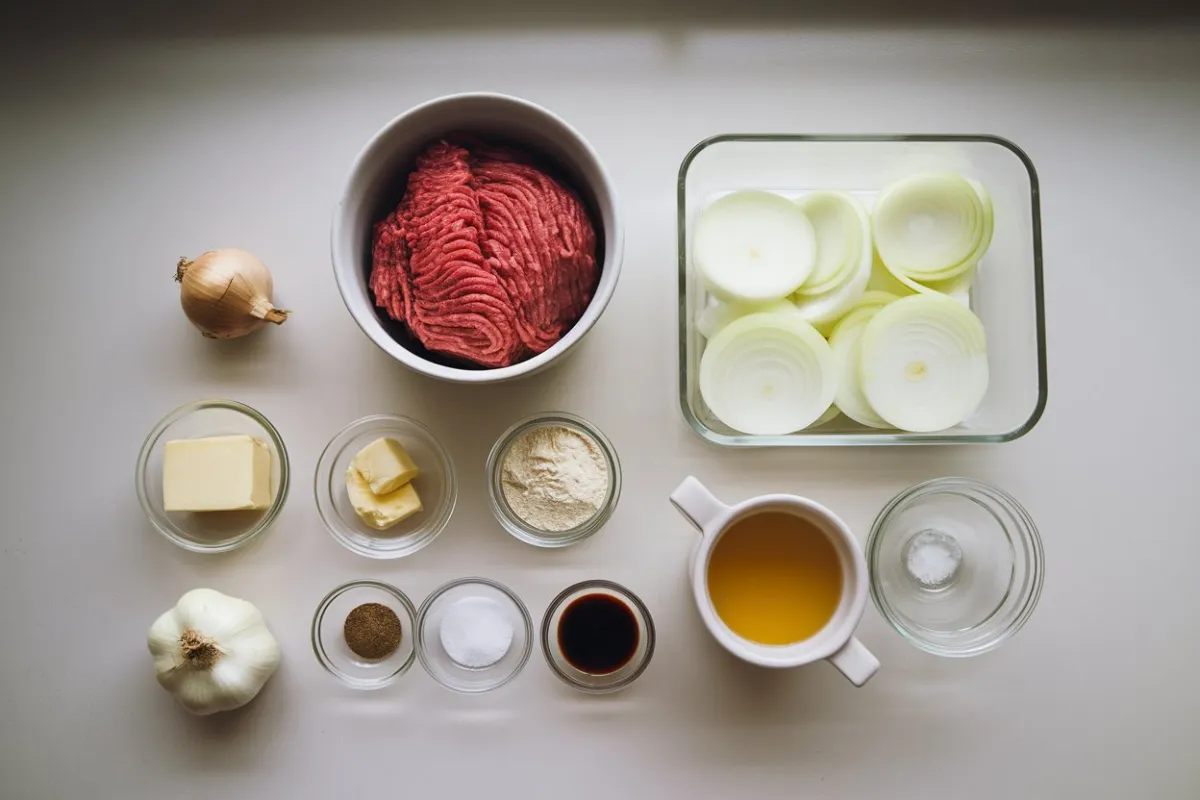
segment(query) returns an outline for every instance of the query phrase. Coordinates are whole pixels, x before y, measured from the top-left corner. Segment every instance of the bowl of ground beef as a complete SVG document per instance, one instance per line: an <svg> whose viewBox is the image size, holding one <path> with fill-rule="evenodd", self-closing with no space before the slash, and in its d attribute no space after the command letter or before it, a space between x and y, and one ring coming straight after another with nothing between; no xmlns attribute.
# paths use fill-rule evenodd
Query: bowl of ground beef
<svg viewBox="0 0 1200 800"><path fill-rule="evenodd" d="M432 377L462 383L501 382L541 371L568 353L594 325L609 302L619 277L624 233L611 180L593 148L573 127L547 109L517 98L495 94L463 94L434 99L392 120L369 141L354 163L334 215L331 240L332 261L339 290L354 320L375 344L407 367Z"/></svg>

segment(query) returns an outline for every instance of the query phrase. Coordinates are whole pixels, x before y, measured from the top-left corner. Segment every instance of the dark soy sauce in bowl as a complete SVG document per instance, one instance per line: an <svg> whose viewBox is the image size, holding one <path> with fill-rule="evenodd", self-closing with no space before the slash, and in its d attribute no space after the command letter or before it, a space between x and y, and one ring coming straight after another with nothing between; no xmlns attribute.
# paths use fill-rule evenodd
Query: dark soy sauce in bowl
<svg viewBox="0 0 1200 800"><path fill-rule="evenodd" d="M629 663L637 651L641 636L636 615L624 601L611 595L596 593L582 596L574 600L564 609L558 624L558 645L564 659L577 670L592 675L606 675L617 671Z"/></svg>

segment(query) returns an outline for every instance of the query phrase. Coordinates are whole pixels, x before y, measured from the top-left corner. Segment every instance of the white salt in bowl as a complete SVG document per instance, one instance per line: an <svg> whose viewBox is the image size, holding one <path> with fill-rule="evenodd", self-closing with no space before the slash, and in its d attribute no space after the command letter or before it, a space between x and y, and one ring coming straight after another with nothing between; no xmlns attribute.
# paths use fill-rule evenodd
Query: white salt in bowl
<svg viewBox="0 0 1200 800"><path fill-rule="evenodd" d="M578 131L555 114L531 102L502 94L468 93L434 99L399 115L374 135L355 160L334 213L331 237L331 256L336 281L346 307L363 332L386 353L414 371L450 382L474 384L503 382L539 372L564 358L594 326L610 301L619 276L623 252L623 230L614 186L597 153ZM562 339L547 350L523 362L502 368L473 368L428 352L399 324L377 308L369 286L373 227L400 203L416 155L435 138L453 133L475 134L509 140L545 157L567 177L570 187L579 194L596 229L601 272L597 289L583 316Z"/></svg>
<svg viewBox="0 0 1200 800"><path fill-rule="evenodd" d="M878 610L897 632L918 648L941 657L967 657L989 652L1016 634L1031 616L1040 596L1044 573L1044 557L1040 534L1031 516L1018 501L1002 489L970 478L944 477L913 486L894 497L875 519L866 547L871 596Z"/></svg>
<svg viewBox="0 0 1200 800"><path fill-rule="evenodd" d="M451 581L434 591L422 604L417 613L416 628L416 644L418 660L431 677L446 688L463 693L479 693L494 690L512 681L523 669L530 658L533 642L532 620L526 606L514 592L498 582L476 577ZM464 599L487 602L512 626L512 639L505 653L495 662L481 666L464 665L456 661L443 644L441 627L454 603Z"/></svg>

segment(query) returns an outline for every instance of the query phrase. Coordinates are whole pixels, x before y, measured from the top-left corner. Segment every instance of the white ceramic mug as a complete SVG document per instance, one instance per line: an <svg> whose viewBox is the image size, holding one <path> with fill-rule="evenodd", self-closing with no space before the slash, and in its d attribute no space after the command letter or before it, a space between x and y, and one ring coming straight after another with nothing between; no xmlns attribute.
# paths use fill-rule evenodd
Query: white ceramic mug
<svg viewBox="0 0 1200 800"><path fill-rule="evenodd" d="M727 650L745 661L766 667L787 668L827 659L855 685L861 686L879 669L879 662L853 635L865 609L868 591L867 564L855 538L845 523L828 509L809 499L783 494L762 495L729 507L719 501L696 478L689 476L671 494L670 501L700 532L701 538L692 561L691 576L694 598L702 618L711 633ZM712 603L707 578L709 559L720 537L735 523L750 516L769 511L779 511L795 515L811 523L829 538L837 553L842 567L842 596L833 617L819 632L805 640L790 645L763 645L737 635L721 620Z"/></svg>

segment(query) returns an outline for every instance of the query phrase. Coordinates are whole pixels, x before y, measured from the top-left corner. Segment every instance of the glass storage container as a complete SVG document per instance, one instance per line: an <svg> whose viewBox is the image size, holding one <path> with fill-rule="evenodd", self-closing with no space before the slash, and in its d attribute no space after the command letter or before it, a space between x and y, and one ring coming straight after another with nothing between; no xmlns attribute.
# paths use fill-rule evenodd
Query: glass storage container
<svg viewBox="0 0 1200 800"><path fill-rule="evenodd" d="M703 140L684 159L678 176L679 384L681 410L689 425L704 439L726 447L986 443L1011 441L1030 431L1043 413L1047 394L1047 377L1038 179L1031 161L1018 147L999 137L983 135L807 135L729 134ZM985 184L993 199L995 228L991 246L981 261L970 295L970 306L983 322L987 334L990 383L984 401L974 416L954 428L927 434L865 428L842 415L825 424L787 435L762 436L739 433L719 421L705 405L698 388L699 364L705 341L695 326L709 296L692 268L690 245L697 214L716 197L735 190L762 189L794 197L819 188L852 191L870 205L876 193L893 181L918 172L956 172Z"/></svg>

